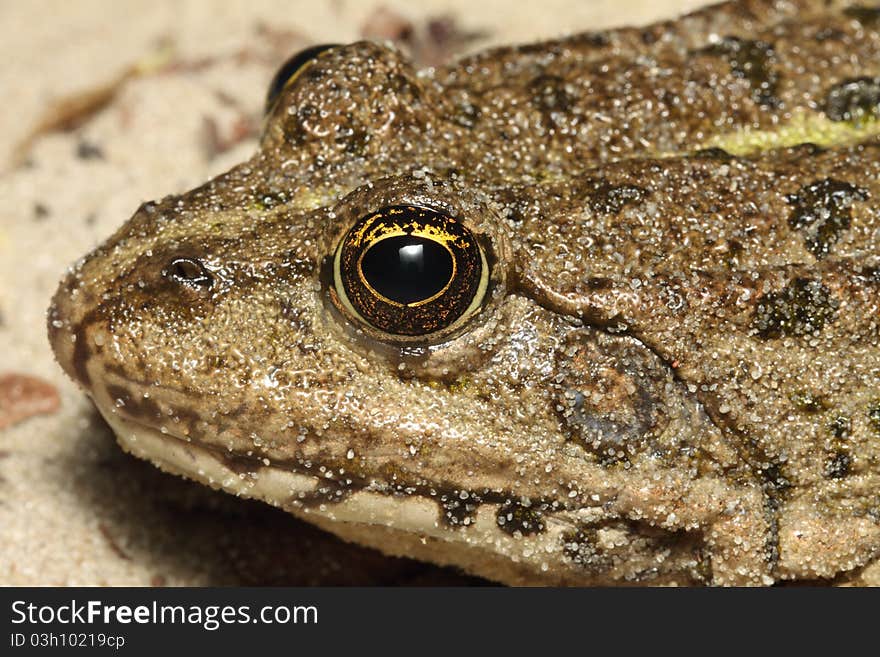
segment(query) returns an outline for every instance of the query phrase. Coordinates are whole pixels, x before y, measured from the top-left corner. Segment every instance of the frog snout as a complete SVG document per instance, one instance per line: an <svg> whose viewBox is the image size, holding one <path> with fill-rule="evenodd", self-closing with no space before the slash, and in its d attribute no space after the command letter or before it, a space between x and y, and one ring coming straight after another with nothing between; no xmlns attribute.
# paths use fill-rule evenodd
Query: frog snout
<svg viewBox="0 0 880 657"><path fill-rule="evenodd" d="M78 278L74 271L70 271L61 282L52 300L47 312L47 324L48 338L56 359L62 368L69 377L84 387L88 387L88 377L83 366L77 366L77 354L82 351L84 345L77 345L77 341L81 334L81 318L75 318L77 306L75 301L78 291Z"/></svg>
<svg viewBox="0 0 880 657"><path fill-rule="evenodd" d="M101 327L100 294L87 283L89 275L85 275L82 262L67 272L57 288L47 312L47 328L49 341L57 361L70 378L87 390L91 390L93 383L87 369L88 364L107 337L106 326Z"/></svg>

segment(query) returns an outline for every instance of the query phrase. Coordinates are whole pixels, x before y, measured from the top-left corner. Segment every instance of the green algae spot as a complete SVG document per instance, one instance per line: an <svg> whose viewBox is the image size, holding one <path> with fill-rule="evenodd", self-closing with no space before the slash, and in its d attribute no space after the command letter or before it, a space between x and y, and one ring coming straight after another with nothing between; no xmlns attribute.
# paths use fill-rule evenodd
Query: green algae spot
<svg viewBox="0 0 880 657"><path fill-rule="evenodd" d="M808 143L823 147L832 147L858 143L880 134L880 121L875 117L866 118L858 122L835 121L824 115L801 110L792 114L792 119L770 130L745 128L711 137L700 145L697 150L721 149L735 156L745 156L782 148Z"/></svg>
<svg viewBox="0 0 880 657"><path fill-rule="evenodd" d="M447 388L450 392L455 393L461 392L465 390L469 387L470 383L468 378L464 377L460 377L447 385Z"/></svg>

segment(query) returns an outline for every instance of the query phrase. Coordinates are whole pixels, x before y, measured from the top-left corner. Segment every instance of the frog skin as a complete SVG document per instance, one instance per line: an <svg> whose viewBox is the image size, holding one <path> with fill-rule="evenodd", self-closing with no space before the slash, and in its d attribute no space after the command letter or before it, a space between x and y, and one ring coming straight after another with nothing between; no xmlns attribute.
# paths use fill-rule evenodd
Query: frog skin
<svg viewBox="0 0 880 657"><path fill-rule="evenodd" d="M252 158L192 191L145 204L112 237L72 267L58 289L48 314L49 338L60 364L90 395L125 449L167 470L233 493L265 500L348 540L516 585L657 584L765 585L793 580L841 581L871 567L880 552L880 122L880 11L844 2L749 0L720 4L669 22L481 52L441 68L419 72L394 48L369 42L317 49L271 97L259 148ZM470 235L473 302L449 325L428 314L433 333L396 333L366 320L340 293L339 276L350 275L342 243L358 221L389 209L449 216Z"/></svg>

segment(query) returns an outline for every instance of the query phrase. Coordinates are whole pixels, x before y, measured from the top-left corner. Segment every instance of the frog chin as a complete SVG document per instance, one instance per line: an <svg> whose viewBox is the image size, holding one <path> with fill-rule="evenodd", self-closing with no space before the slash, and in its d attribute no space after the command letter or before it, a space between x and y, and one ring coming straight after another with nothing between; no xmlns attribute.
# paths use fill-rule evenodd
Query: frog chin
<svg viewBox="0 0 880 657"><path fill-rule="evenodd" d="M470 573L514 585L524 585L545 578L549 584L565 583L544 573L547 569L539 556L548 554L550 544L561 539L558 531L550 531L543 535L514 538L498 530L494 505L481 507L473 523L464 532L439 522L437 502L424 497L391 495L378 490L358 489L338 501L315 503L322 480L318 477L292 471L282 466L253 461L248 469L205 444L161 430L122 416L116 408L96 401L97 408L113 431L121 447L130 454L149 461L163 470L238 496L258 499L283 509L346 540L369 546L389 555L413 558L461 568Z"/></svg>

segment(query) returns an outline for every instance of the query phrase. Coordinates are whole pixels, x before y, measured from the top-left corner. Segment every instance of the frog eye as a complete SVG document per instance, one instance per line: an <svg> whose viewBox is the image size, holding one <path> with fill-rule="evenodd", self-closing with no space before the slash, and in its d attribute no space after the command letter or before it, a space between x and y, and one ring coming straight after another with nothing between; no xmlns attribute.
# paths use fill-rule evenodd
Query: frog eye
<svg viewBox="0 0 880 657"><path fill-rule="evenodd" d="M322 44L307 48L290 57L278 70L270 83L267 94L264 113L269 114L283 91L286 87L294 82L304 70L314 62L320 54L339 45L337 44Z"/></svg>
<svg viewBox="0 0 880 657"><path fill-rule="evenodd" d="M204 265L198 259L183 257L178 257L171 260L168 264L162 271L163 275L178 283L199 289L205 289L210 288L213 284L213 277Z"/></svg>
<svg viewBox="0 0 880 657"><path fill-rule="evenodd" d="M394 205L385 207L362 218L351 227L339 243L333 260L333 287L338 306L348 315L390 337L408 338L429 336L457 328L480 307L488 288L489 272L485 254L474 235L461 221L446 213L432 208L409 205Z"/></svg>

